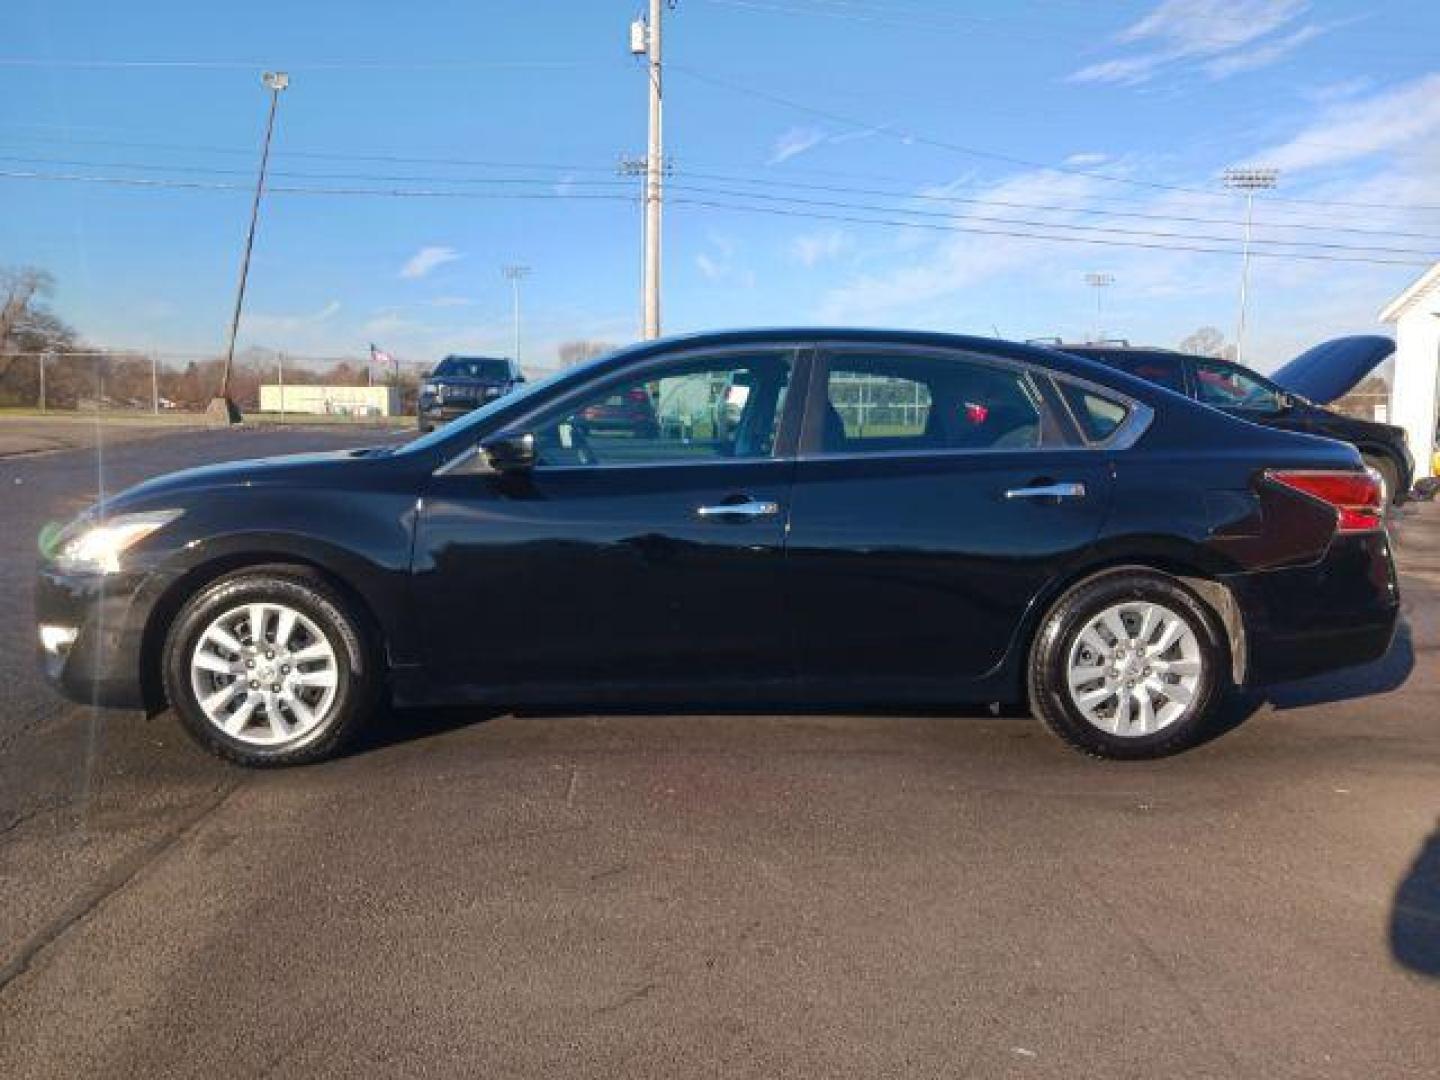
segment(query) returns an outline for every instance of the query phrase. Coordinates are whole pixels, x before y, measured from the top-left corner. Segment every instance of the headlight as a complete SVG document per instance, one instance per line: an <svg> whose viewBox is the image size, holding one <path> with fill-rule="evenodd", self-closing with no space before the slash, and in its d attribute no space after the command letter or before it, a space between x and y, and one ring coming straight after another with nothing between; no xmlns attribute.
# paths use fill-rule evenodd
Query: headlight
<svg viewBox="0 0 1440 1080"><path fill-rule="evenodd" d="M63 570L113 573L119 571L119 558L128 549L146 536L181 516L182 510L162 510L119 515L97 523L83 520L64 530L58 539L58 548L54 557L57 565Z"/></svg>
<svg viewBox="0 0 1440 1080"><path fill-rule="evenodd" d="M423 395L436 395L438 392L438 385L431 382L423 382L420 387L420 393Z"/></svg>

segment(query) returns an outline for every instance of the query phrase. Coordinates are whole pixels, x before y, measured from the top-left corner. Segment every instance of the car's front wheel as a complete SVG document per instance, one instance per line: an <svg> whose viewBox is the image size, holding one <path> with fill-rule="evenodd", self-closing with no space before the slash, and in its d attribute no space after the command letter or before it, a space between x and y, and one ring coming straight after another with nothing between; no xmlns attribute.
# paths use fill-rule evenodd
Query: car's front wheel
<svg viewBox="0 0 1440 1080"><path fill-rule="evenodd" d="M1176 580L1151 572L1122 570L1090 580L1063 596L1047 615L1031 650L1029 685L1032 712L1073 748L1101 757L1133 759L1161 757L1189 747L1203 734L1224 686L1226 650L1215 621L1202 603Z"/></svg>
<svg viewBox="0 0 1440 1080"><path fill-rule="evenodd" d="M298 569L269 568L228 575L200 591L183 606L173 623L164 648L163 669L167 698L189 732L201 745L220 756L251 767L310 763L335 754L363 723L376 697L376 679L363 630L350 605L323 581Z"/></svg>

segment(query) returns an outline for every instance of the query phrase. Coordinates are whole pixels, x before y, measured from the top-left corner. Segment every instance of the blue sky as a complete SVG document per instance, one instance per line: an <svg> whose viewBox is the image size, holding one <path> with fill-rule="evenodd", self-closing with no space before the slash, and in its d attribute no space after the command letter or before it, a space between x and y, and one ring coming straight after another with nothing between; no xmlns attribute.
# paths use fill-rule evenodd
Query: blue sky
<svg viewBox="0 0 1440 1080"><path fill-rule="evenodd" d="M1440 5L1286 0L1090 3L1080 0L682 0L666 22L667 149L675 164L665 230L665 332L786 323L857 323L1081 338L1097 325L1087 270L1113 274L1100 325L1107 334L1170 346L1203 323L1234 330L1242 207L1216 180L1229 164L1279 165L1283 186L1257 208L1257 237L1308 244L1266 249L1324 257L1254 260L1251 360L1266 368L1325 335L1376 330L1375 312L1440 250ZM638 323L640 258L637 186L614 175L616 158L645 146L645 79L625 40L640 1L191 3L128 3L12 0L0 57L0 171L51 178L0 177L0 263L42 265L58 278L55 307L96 344L201 353L219 348L227 325L266 103L258 72L284 67L294 82L282 99L272 184L331 193L274 192L266 198L240 341L312 355L360 355L370 340L420 363L452 350L508 352L511 303L500 265L524 262L525 359L544 367L564 339L633 340ZM66 181L57 176L131 178L197 188ZM1034 238L1034 233L1110 241L1103 245Z"/></svg>

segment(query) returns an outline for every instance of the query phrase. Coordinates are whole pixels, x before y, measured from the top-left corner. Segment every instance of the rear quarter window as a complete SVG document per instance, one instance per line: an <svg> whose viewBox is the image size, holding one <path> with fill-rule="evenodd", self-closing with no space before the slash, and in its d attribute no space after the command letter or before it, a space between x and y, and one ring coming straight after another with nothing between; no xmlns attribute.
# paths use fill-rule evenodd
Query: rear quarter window
<svg viewBox="0 0 1440 1080"><path fill-rule="evenodd" d="M1057 384L1084 437L1091 442L1103 442L1117 431L1129 416L1130 408L1125 402L1094 390L1058 379Z"/></svg>

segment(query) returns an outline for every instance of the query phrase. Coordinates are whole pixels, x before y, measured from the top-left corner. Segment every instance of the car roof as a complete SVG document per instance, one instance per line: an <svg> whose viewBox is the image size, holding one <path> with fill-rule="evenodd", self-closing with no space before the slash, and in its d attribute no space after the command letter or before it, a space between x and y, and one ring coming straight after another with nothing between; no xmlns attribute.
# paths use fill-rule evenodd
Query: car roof
<svg viewBox="0 0 1440 1080"><path fill-rule="evenodd" d="M894 345L977 351L1039 365L1080 378L1115 378L1126 380L1126 390L1132 385L1153 385L1126 375L1088 358L1058 349L994 337L921 330L822 326L800 327L774 327L708 331L662 338L623 348L596 362L606 367L619 367L678 349L743 346L824 344L885 346Z"/></svg>

